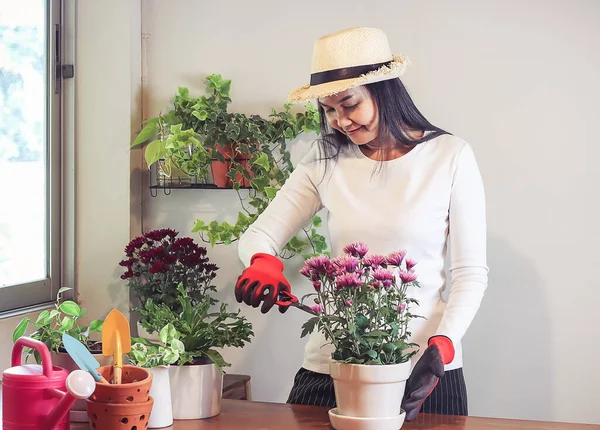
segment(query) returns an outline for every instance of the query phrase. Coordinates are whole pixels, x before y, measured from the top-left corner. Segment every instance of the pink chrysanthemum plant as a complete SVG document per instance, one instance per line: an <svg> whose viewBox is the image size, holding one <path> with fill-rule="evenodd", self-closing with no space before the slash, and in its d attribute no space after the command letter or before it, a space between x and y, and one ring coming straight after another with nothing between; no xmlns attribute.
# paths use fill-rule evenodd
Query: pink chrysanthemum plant
<svg viewBox="0 0 600 430"><path fill-rule="evenodd" d="M416 261L406 257L406 251L402 250L385 255L370 254L367 246L363 243L357 242L344 247L344 255L334 258L321 255L307 259L300 273L311 281L315 291L303 297L302 302L312 296L314 303L311 307L315 315L303 325L302 338L316 329L323 333L327 341L336 347L331 359L347 363L380 365L404 363L416 353L419 346L409 342L410 334L408 327L410 320L419 316L411 313L412 305L418 305L417 300L408 296L407 292L410 286L419 287L415 270Z"/></svg>

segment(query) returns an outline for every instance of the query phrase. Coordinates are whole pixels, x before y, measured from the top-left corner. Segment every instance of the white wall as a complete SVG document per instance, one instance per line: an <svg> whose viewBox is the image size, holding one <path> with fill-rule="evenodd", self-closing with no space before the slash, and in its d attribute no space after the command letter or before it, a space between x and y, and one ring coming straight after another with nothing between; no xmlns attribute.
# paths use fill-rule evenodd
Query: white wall
<svg viewBox="0 0 600 430"><path fill-rule="evenodd" d="M120 278L123 269L117 264L124 256L123 250L130 238L130 157L129 144L132 134L132 119L139 109L136 104L140 72L140 27L141 17L138 3L113 0L109 2L77 2L76 111L75 139L76 157L76 195L77 201L76 224L76 280L82 305L87 306L90 318L103 318L113 307L128 315L129 290Z"/></svg>
<svg viewBox="0 0 600 430"><path fill-rule="evenodd" d="M148 115L167 110L177 86L188 86L195 95L203 90L203 77L214 72L232 80L233 110L263 114L285 102L286 93L308 80L313 40L319 36L348 26L376 26L386 31L394 51L409 55L413 62L404 79L417 104L431 121L472 143L485 180L488 198L490 287L484 303L465 340L465 371L468 383L470 411L473 415L600 423L597 362L599 314L596 310L600 284L595 274L599 261L598 194L593 188L600 178L589 166L600 154L591 126L598 115L598 55L600 3L593 1L420 1L336 2L308 1L294 5L278 1L238 2L228 12L222 2L182 0L147 0L145 23L148 34ZM265 316L244 305L244 313L255 323L256 338L248 348L226 354L234 364L232 371L252 374L256 400L285 401L295 372L301 363L304 340L298 339L304 315L291 309L284 317L275 312ZM145 228L173 227L190 236L194 219L231 219L239 209L234 191L183 191L148 199ZM241 270L234 245L210 250L210 257L222 266L218 279L222 297L237 307L232 297L233 282ZM299 268L297 261L286 268L298 294L306 287L293 273ZM304 149L294 148L296 159Z"/></svg>

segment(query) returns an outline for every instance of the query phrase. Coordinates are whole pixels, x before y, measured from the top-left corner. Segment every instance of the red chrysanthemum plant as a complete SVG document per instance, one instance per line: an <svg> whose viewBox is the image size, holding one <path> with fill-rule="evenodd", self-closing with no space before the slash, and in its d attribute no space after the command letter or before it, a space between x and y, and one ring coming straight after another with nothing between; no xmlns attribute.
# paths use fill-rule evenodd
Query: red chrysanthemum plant
<svg viewBox="0 0 600 430"><path fill-rule="evenodd" d="M139 237L132 239L124 249L126 258L120 261L119 265L125 268L125 272L121 275L121 279L127 280L128 284L142 304L150 300L157 304L164 304L178 314L182 309L179 299L178 283L182 283L192 303L197 303L210 292L216 292L216 286L211 284L217 274L218 266L209 262L206 248L199 246L191 237L178 237L178 232L171 229L159 229L150 231Z"/></svg>
<svg viewBox="0 0 600 430"><path fill-rule="evenodd" d="M402 250L385 255L369 254L369 249L364 243L356 242L344 247L344 255L334 258L322 255L307 259L300 273L311 281L316 291L303 297L302 301L312 296L315 303L311 307L316 314L303 325L302 338L316 329L323 333L327 341L336 347L331 359L343 362L359 364L396 364L405 362L417 352L418 345L409 342L410 334L408 327L410 320L419 316L411 313L411 305L418 305L417 300L408 296L409 287L419 287L415 270L416 261L406 257L406 251Z"/></svg>

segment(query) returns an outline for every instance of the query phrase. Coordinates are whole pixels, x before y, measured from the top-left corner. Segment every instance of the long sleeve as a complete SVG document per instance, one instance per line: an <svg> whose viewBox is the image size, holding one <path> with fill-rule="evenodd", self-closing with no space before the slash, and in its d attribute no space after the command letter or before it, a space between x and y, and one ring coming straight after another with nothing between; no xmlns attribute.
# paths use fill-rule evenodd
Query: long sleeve
<svg viewBox="0 0 600 430"><path fill-rule="evenodd" d="M488 284L488 272L486 252L487 233L485 196L483 183L475 157L471 147L466 142L458 157L452 185L449 214L450 268L451 284L447 304L436 334L446 335L456 344L460 342L474 318L479 308Z"/></svg>
<svg viewBox="0 0 600 430"><path fill-rule="evenodd" d="M309 152L297 166L272 201L240 238L238 246L238 255L245 267L249 266L251 257L256 253L264 253L276 255L295 234L322 208L322 204L317 187L319 163L316 159L317 148Z"/></svg>

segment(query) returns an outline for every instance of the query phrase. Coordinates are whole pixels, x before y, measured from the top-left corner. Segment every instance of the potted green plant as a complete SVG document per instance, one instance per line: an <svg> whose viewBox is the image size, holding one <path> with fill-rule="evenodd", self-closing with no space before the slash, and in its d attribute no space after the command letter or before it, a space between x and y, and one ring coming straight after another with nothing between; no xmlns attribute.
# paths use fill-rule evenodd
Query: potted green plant
<svg viewBox="0 0 600 430"><path fill-rule="evenodd" d="M25 334L31 325L37 328L28 336L46 344L52 355L53 362L58 365L68 356L62 344L62 336L65 332L82 342L93 354L101 355L102 346L100 341L91 340L90 333L100 333L102 329L103 319L92 320L89 325L85 324L86 309L81 307L75 301L62 299L62 293L73 288L67 287L59 288L53 310L43 310L34 321L28 317L22 318L13 331L13 342ZM26 361L33 355L38 365L40 361L38 354L26 348Z"/></svg>
<svg viewBox="0 0 600 430"><path fill-rule="evenodd" d="M129 364L146 368L153 374L153 379L150 394L154 400L152 412L148 421L148 428L161 428L170 426L173 422L173 415L169 367L178 361L185 348L183 344L179 339L180 335L176 330L171 322L158 331L158 337L159 343L155 343L143 338L132 337L132 347L128 354Z"/></svg>
<svg viewBox="0 0 600 430"><path fill-rule="evenodd" d="M406 383L411 371L410 358L417 353L419 346L410 342L409 322L418 316L412 313L411 307L419 302L408 296L407 289L411 286L418 287L417 276L413 269L415 262L406 257L406 251L397 251L385 256L369 253L368 247L362 243L352 243L344 248L344 255L332 259L325 255L308 258L300 272L313 283L315 292L303 297L303 301L313 296L315 303L312 307L317 314L304 324L301 338L317 329L333 348L330 364L330 373L334 382L337 409L329 411L333 428L340 428L344 420L361 417L366 428L378 429L393 422L399 429L404 420L401 405Z"/></svg>
<svg viewBox="0 0 600 430"><path fill-rule="evenodd" d="M182 171L184 176L194 177L197 181L206 181L210 169L215 184L219 187L233 188L237 191L241 207L235 225L225 222L197 220L191 232L199 233L203 241L214 246L218 244L230 244L236 240L268 205L294 169L287 143L304 133L321 131L318 110L310 103L305 104L303 111L292 113L290 104L285 104L282 111L273 110L268 117L229 112L231 82L218 74L211 74L206 79L206 95L191 97L188 88L180 87L173 101L173 108L165 114L147 120L132 144L132 148L147 142L145 156L148 167L158 162L163 176L171 176L171 171ZM303 230L301 234L292 238L281 253L281 258L289 258L298 253L304 253L304 257L325 252L327 247L325 238L317 232L321 220L316 216ZM248 188L248 195L239 191L243 188Z"/></svg>
<svg viewBox="0 0 600 430"><path fill-rule="evenodd" d="M31 326L35 327L34 331L27 336L45 343L50 351L53 364L63 368L70 372L79 369L62 344L62 335L66 333L79 340L94 356L101 366L112 364L112 359L102 355L102 343L91 338L91 333L101 333L104 319L95 319L86 325L86 309L71 300L63 300L63 293L72 289L71 287L63 287L57 292L54 309L41 311L35 320L26 317L22 318L13 331L13 342L24 335ZM84 400L77 400L70 410L70 421L84 422L88 420ZM40 359L38 353L28 348L24 349L26 363L32 356L39 365Z"/></svg>
<svg viewBox="0 0 600 430"><path fill-rule="evenodd" d="M124 249L125 258L118 263L125 269L121 278L127 281L129 287L142 304L151 299L154 303L165 305L176 314L181 313L183 309L178 299L178 286L180 282L193 301L198 301L204 296L206 288L216 276L217 266L209 261L206 248L199 246L191 237L179 237L179 232L172 229L164 228L149 231L131 240ZM142 316L138 324L138 334L142 337L153 340L157 340L156 331L164 326L153 326L147 317Z"/></svg>
<svg viewBox="0 0 600 430"><path fill-rule="evenodd" d="M287 147L287 142L294 139L304 132L320 132L318 112L311 103L307 103L304 112L290 113L291 104L286 104L283 111L272 110L268 120L258 116L246 117L240 114L235 114L236 121L232 123L245 125L232 127L226 137L231 141L236 143L236 149L241 159L247 160L245 165L232 159L228 175L232 182L232 187L238 192L241 208L234 225L227 222L208 221L197 219L191 231L199 234L203 241L214 246L218 244L230 244L238 240L241 235L256 219L270 203L294 170L291 160L291 155ZM301 235L295 235L283 248L280 256L285 259L289 258L301 252L305 258L325 252L327 248L326 240L317 230L321 225L321 218L315 215L302 230ZM240 192L240 177L251 186L247 195Z"/></svg>
<svg viewBox="0 0 600 430"><path fill-rule="evenodd" d="M254 336L251 323L239 312L229 312L225 303L220 303L210 294L216 292L216 286L204 284L202 296L193 300L181 282L177 287L179 294L177 298L181 306L181 312L176 312L165 304L158 304L149 299L141 311L153 329L170 324L174 327L185 349L180 354L176 366L170 366L170 380L174 419L198 419L210 417L220 413L224 367L230 366L218 350L227 347L243 347Z"/></svg>

